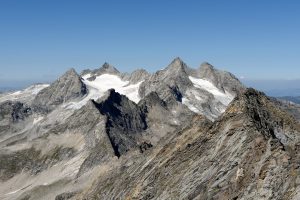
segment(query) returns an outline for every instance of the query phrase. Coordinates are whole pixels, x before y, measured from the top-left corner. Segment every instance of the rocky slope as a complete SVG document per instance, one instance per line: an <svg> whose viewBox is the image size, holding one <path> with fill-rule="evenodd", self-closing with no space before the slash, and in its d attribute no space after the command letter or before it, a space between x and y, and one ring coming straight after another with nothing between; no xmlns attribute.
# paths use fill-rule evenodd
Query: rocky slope
<svg viewBox="0 0 300 200"><path fill-rule="evenodd" d="M278 102L253 89L247 89L230 73L218 70L206 62L197 69L189 68L180 58L176 58L164 69L151 74L144 70L137 70L129 74L120 72L114 67L106 63L97 70L84 70L79 76L72 68L52 84L35 89L31 88L15 93L1 94L0 101L0 199L152 199L299 199L300 192L299 179L299 124L292 116L285 112L285 107Z"/></svg>
<svg viewBox="0 0 300 200"><path fill-rule="evenodd" d="M170 138L166 141L161 141L161 147L153 150L143 157L136 157L134 163L129 160L122 160L117 168L99 176L91 187L79 194L76 198L83 199L299 199L300 195L299 179L298 175L300 171L299 154L300 125L290 116L276 107L266 96L250 88L234 100L223 115L213 124L201 116L197 116L193 119L193 123L187 128L178 132L176 137Z"/></svg>

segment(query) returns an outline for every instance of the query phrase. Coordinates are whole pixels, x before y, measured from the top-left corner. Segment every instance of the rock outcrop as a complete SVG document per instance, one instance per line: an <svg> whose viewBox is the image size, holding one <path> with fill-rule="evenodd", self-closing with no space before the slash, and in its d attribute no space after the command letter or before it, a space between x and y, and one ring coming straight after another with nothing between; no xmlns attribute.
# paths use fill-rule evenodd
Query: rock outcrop
<svg viewBox="0 0 300 200"><path fill-rule="evenodd" d="M138 106L138 105L128 99L126 96L117 93L112 89L107 92L107 95L102 98L98 101L93 101L93 102L100 112L107 117L106 127L107 133L110 139L112 145L114 149L115 155L119 157L130 149L137 147L136 136L142 134L145 129L147 128L146 117L145 115Z"/></svg>

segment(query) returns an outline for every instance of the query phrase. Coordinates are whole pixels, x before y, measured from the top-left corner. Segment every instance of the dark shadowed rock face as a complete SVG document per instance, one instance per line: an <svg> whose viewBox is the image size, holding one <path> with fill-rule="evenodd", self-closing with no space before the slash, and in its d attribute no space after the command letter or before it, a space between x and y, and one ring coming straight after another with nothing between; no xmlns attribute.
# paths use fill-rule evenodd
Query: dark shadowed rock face
<svg viewBox="0 0 300 200"><path fill-rule="evenodd" d="M118 157L126 152L131 148L137 147L136 136L142 133L147 127L146 119L146 115L142 112L138 105L131 101L125 96L115 92L116 91L112 89L108 91L108 96L101 99L99 103L94 101L95 106L98 108L102 115L107 116L107 121L106 125L107 133L109 137L115 152L115 155Z"/></svg>
<svg viewBox="0 0 300 200"><path fill-rule="evenodd" d="M86 85L82 82L81 78L76 72L74 69L71 69L68 71L48 87L40 91L36 96L33 102L33 105L39 109L42 110L48 111L52 110L57 106L72 99L75 99L83 96L86 95L87 91Z"/></svg>
<svg viewBox="0 0 300 200"><path fill-rule="evenodd" d="M0 121L8 117L13 123L23 120L27 117L32 114L32 112L31 108L26 105L22 104L24 103L18 102L7 101L1 104L0 105Z"/></svg>
<svg viewBox="0 0 300 200"><path fill-rule="evenodd" d="M23 128L27 125L26 124L25 120L30 116L31 116L33 112L31 108L27 105L23 103L16 101L5 101L7 102L0 103L0 135L4 134L5 135ZM17 123L19 122L23 122L21 124Z"/></svg>

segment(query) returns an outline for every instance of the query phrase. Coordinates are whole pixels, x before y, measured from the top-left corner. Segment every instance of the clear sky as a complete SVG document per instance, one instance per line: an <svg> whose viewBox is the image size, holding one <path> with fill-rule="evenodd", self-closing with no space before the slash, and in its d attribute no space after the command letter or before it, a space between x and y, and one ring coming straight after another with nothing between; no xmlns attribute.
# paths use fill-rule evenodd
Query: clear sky
<svg viewBox="0 0 300 200"><path fill-rule="evenodd" d="M74 67L78 72L86 68L96 68L106 61L123 71L129 72L137 68L144 68L151 72L163 68L174 58L180 56L190 67L198 67L202 61L208 61L216 67L232 72L238 77L243 77L250 80L300 79L300 0L213 0L208 1L170 0L112 0L108 1L42 0L0 0L0 85L5 86L11 86L25 83L50 81L56 78L70 67Z"/></svg>

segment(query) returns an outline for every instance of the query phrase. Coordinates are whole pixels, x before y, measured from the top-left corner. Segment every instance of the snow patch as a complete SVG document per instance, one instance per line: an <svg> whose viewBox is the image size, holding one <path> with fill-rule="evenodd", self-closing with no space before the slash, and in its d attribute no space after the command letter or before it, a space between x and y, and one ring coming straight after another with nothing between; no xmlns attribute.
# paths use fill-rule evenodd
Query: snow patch
<svg viewBox="0 0 300 200"><path fill-rule="evenodd" d="M40 117L42 116L35 118L34 117L33 124L36 124L41 121L44 117Z"/></svg>
<svg viewBox="0 0 300 200"><path fill-rule="evenodd" d="M233 100L234 96L234 95L226 91L227 90L223 91L217 88L214 84L207 80L193 77L189 76L190 81L192 82L194 87L188 89L185 93L183 98L182 99L182 103L185 105L192 111L199 114L203 114L209 118L209 119L214 120L220 114L224 112L228 104ZM206 109L202 105L208 104L206 103L209 103L210 107ZM206 94L209 93L210 95Z"/></svg>
<svg viewBox="0 0 300 200"><path fill-rule="evenodd" d="M197 78L195 78L191 76L189 76L189 78L194 85L194 87L202 89L207 91L212 94L215 98L215 99L219 101L224 105L226 106L233 100L234 96L228 92L226 90L224 94L224 92L220 90L210 82L208 80ZM197 97L196 98L197 100Z"/></svg>
<svg viewBox="0 0 300 200"><path fill-rule="evenodd" d="M88 80L89 77L91 77L91 74L87 74L82 77L83 78L83 82L87 85L88 90L88 94L85 98L78 102L71 102L66 105L65 104L65 108L70 109L78 109L82 107L84 105L91 99L96 100L104 95L107 90L111 89L115 89L115 91L121 94L125 95L131 100L137 103L141 100L140 99L138 92L140 84L144 81L139 82L135 84L129 84L129 81L124 81L118 76L117 75L105 74L98 76L92 81Z"/></svg>
<svg viewBox="0 0 300 200"><path fill-rule="evenodd" d="M9 100L13 101L16 100L20 100L20 101L24 100L28 100L34 98L35 95L43 89L49 86L49 84L35 84L37 85L33 85L23 90L13 92L4 94L4 95L0 97L0 102L3 102Z"/></svg>
<svg viewBox="0 0 300 200"><path fill-rule="evenodd" d="M182 98L182 103L187 106L190 110L196 113L197 113L201 112L191 103L189 99L185 98Z"/></svg>

